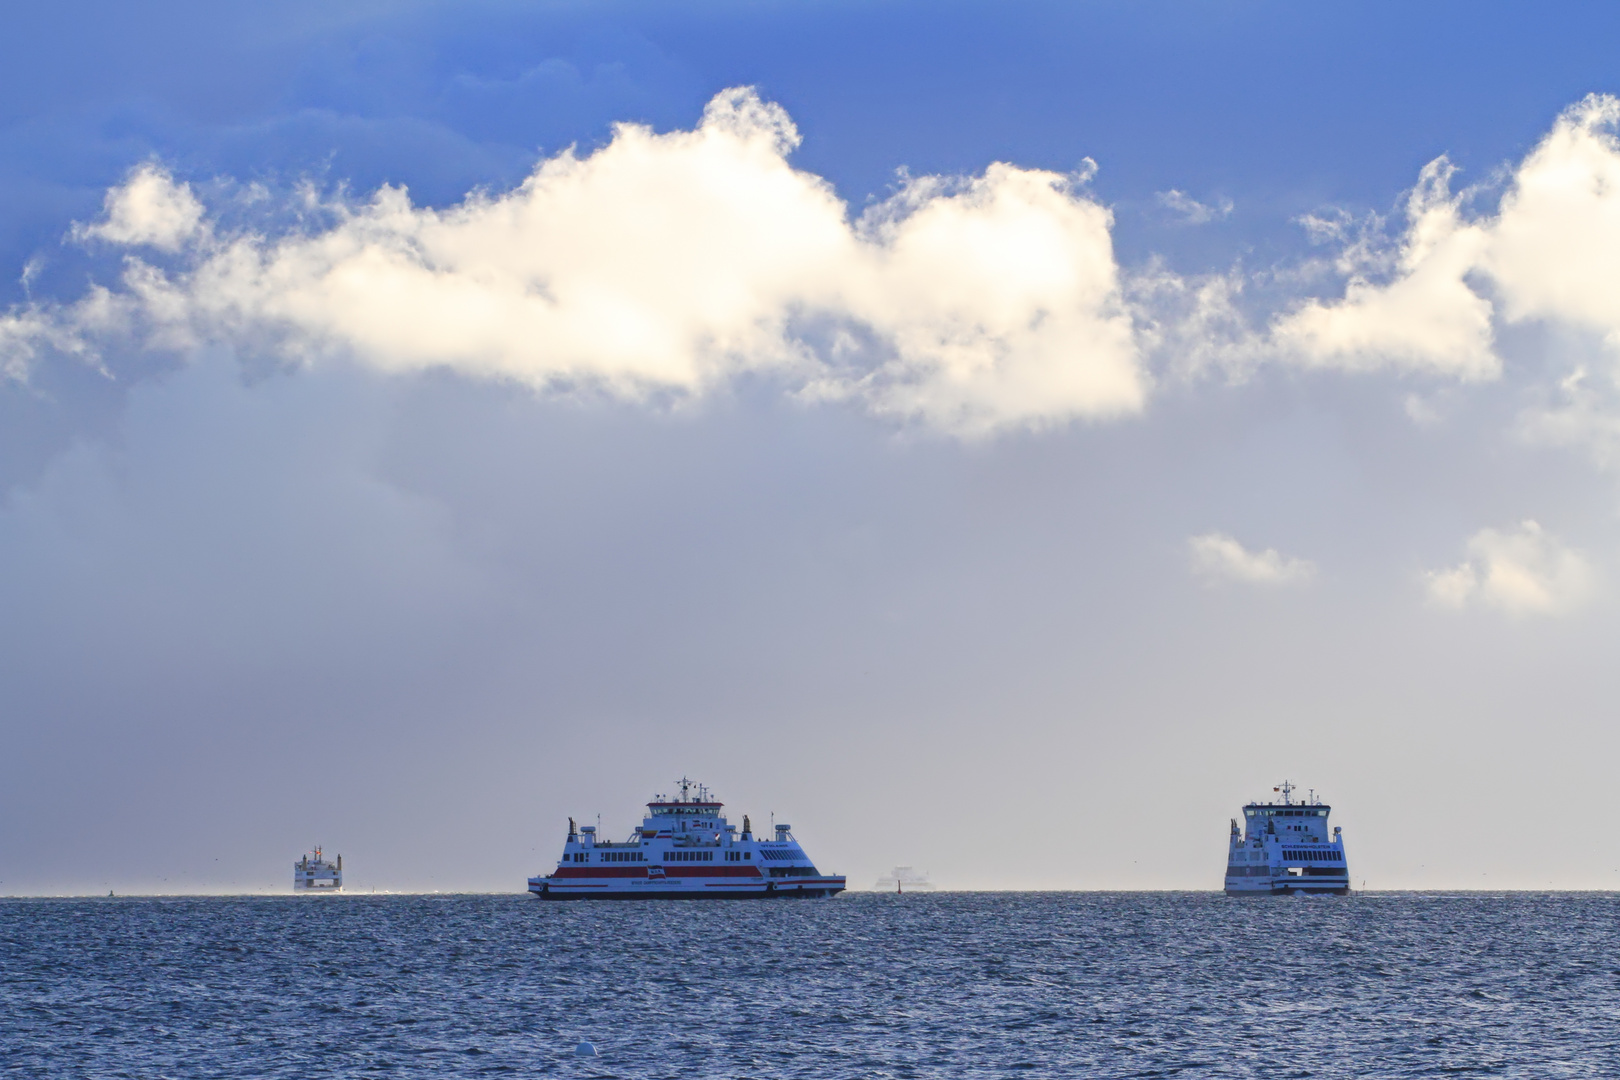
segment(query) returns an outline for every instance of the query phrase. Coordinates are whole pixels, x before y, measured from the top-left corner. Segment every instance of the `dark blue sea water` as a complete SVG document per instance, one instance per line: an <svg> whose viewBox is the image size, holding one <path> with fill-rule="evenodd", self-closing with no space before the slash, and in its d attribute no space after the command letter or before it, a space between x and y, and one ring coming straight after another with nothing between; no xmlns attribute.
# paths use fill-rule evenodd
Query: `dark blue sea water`
<svg viewBox="0 0 1620 1080"><path fill-rule="evenodd" d="M1108 1077L1620 1077L1620 897L1606 894L1390 895L1233 901L1213 894L1043 894L860 895L805 902L547 904L516 896L0 900L0 1071L28 1077ZM600 1057L575 1057L580 1038L595 1041Z"/></svg>

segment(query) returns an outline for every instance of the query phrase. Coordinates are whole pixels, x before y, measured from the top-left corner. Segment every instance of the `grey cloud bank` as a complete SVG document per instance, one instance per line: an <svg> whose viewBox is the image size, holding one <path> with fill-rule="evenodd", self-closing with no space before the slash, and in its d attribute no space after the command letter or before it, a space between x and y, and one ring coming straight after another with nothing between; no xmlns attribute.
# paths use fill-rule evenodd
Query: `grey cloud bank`
<svg viewBox="0 0 1620 1080"><path fill-rule="evenodd" d="M1534 622L1426 608L1422 569L1454 563L1459 532L1509 505L1559 506L1560 531L1613 547L1613 524L1581 502L1568 463L1545 457L1479 493L1431 499L1471 473L1478 439L1435 449L1385 400L1251 386L1219 417L1194 401L1134 423L977 445L899 441L858 416L742 396L678 414L538 401L529 392L427 374L390 378L343 366L246 384L217 356L134 392L116 445L87 445L58 460L0 515L9 735L6 781L8 891L275 888L303 844L343 851L358 888L514 888L548 858L567 813L627 829L629 810L672 771L705 774L740 811L789 814L839 870L874 876L903 856L959 887L1199 887L1232 798L1296 773L1340 804L1373 885L1546 884L1503 849L1530 840L1534 825L1497 809L1504 784L1530 798L1554 768L1569 780L1571 805L1602 810L1612 611L1598 605ZM1204 589L1188 574L1181 539L1209 519L1232 520L1330 568L1303 590ZM1413 810L1483 822L1435 865L1417 861L1400 837ZM1142 800L1132 819L1158 831L1162 860L1145 866L1109 827L1124 800ZM991 807L946 831L933 825L940 806L969 796ZM1592 866L1550 879L1570 887L1608 884Z"/></svg>

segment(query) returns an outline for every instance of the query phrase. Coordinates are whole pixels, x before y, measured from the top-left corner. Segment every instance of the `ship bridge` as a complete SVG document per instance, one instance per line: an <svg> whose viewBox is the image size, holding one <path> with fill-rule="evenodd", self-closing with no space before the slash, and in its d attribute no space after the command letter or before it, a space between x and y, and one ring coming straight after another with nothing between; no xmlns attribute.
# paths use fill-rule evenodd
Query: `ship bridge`
<svg viewBox="0 0 1620 1080"><path fill-rule="evenodd" d="M722 816L723 803L713 797L706 786L683 778L679 782L679 793L677 797L657 796L647 804L648 813L641 829L642 839L667 838L680 843L706 843L717 845L737 831Z"/></svg>
<svg viewBox="0 0 1620 1080"><path fill-rule="evenodd" d="M1292 799L1293 785L1285 783L1276 789L1283 796L1280 801L1251 803L1244 806L1244 840L1248 842L1275 835L1282 843L1328 843L1332 841L1328 825L1330 806L1314 798L1314 791L1305 799L1297 802Z"/></svg>

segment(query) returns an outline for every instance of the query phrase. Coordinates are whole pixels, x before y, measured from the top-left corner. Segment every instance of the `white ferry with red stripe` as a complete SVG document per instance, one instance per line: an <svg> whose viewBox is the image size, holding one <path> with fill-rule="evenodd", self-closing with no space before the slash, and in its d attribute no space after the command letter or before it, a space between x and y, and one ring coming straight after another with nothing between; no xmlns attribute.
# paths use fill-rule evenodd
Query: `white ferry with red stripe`
<svg viewBox="0 0 1620 1080"><path fill-rule="evenodd" d="M703 785L682 778L677 797L657 796L647 804L648 812L641 826L622 842L600 841L595 826L577 827L570 817L564 851L552 873L528 879L528 891L543 900L604 899L705 899L806 898L831 896L846 889L845 876L821 874L794 838L789 824L774 825L772 837L756 839L745 814L740 834L721 812L723 806Z"/></svg>
<svg viewBox="0 0 1620 1080"><path fill-rule="evenodd" d="M1350 884L1341 829L1335 825L1329 835L1328 820L1331 807L1315 798L1314 792L1298 803L1291 797L1296 788L1287 781L1273 790L1282 793L1281 802L1256 802L1244 806L1244 828L1240 831L1238 819L1232 819L1225 884L1225 895L1237 897L1306 894L1349 894Z"/></svg>

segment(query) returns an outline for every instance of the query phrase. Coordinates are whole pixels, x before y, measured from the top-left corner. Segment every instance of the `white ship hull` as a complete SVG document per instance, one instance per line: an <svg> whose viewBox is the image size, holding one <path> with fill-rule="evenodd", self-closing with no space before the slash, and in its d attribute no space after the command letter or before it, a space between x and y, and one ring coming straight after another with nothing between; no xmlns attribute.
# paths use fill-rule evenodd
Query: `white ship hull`
<svg viewBox="0 0 1620 1080"><path fill-rule="evenodd" d="M1225 894L1230 897L1269 896L1283 896L1301 894L1347 895L1351 892L1348 878L1328 879L1287 876L1257 881L1252 879L1236 879L1229 876L1225 883Z"/></svg>
<svg viewBox="0 0 1620 1080"><path fill-rule="evenodd" d="M646 879L561 878L553 875L528 879L529 893L548 901L583 900L785 899L826 897L845 890L847 880L841 876L795 878L790 881L760 879L722 880L693 877L653 881Z"/></svg>

